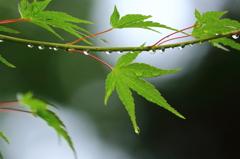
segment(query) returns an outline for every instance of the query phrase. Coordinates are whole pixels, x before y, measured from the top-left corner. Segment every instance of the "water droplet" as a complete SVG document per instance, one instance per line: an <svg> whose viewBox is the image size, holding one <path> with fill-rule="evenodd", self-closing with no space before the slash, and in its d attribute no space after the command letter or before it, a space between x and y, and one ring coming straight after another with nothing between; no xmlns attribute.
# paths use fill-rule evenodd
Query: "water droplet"
<svg viewBox="0 0 240 159"><path fill-rule="evenodd" d="M38 45L38 49L43 50L44 48L43 44L42 46L41 44L39 47Z"/></svg>
<svg viewBox="0 0 240 159"><path fill-rule="evenodd" d="M53 47L49 47L50 51L52 48Z"/></svg>
<svg viewBox="0 0 240 159"><path fill-rule="evenodd" d="M164 53L165 49L163 46L159 51L160 53Z"/></svg>
<svg viewBox="0 0 240 159"><path fill-rule="evenodd" d="M215 36L216 34L216 36L220 34L216 33Z"/></svg>
<svg viewBox="0 0 240 159"><path fill-rule="evenodd" d="M194 44L189 44L190 47L194 46L192 45Z"/></svg>
<svg viewBox="0 0 240 159"><path fill-rule="evenodd" d="M58 51L59 49L57 46L53 48L54 51Z"/></svg>
<svg viewBox="0 0 240 159"><path fill-rule="evenodd" d="M33 48L35 46L33 44L29 44L27 45L29 48Z"/></svg>
<svg viewBox="0 0 240 159"><path fill-rule="evenodd" d="M156 52L156 50L149 50L150 55L151 54L155 54Z"/></svg>
<svg viewBox="0 0 240 159"><path fill-rule="evenodd" d="M86 55L89 55L89 52L91 51L87 50L82 52Z"/></svg>
<svg viewBox="0 0 240 159"><path fill-rule="evenodd" d="M109 51L105 51L106 54L109 55L112 53Z"/></svg>
<svg viewBox="0 0 240 159"><path fill-rule="evenodd" d="M203 43L201 40L198 44L202 45Z"/></svg>
<svg viewBox="0 0 240 159"><path fill-rule="evenodd" d="M0 39L0 42L4 42L4 40Z"/></svg>
<svg viewBox="0 0 240 159"><path fill-rule="evenodd" d="M239 34L235 34L233 35L232 36L233 39L238 39L239 38Z"/></svg>
<svg viewBox="0 0 240 159"><path fill-rule="evenodd" d="M134 51L130 51L130 53L134 53Z"/></svg>
<svg viewBox="0 0 240 159"><path fill-rule="evenodd" d="M140 128L138 126L135 130L135 133L139 134L140 132Z"/></svg>
<svg viewBox="0 0 240 159"><path fill-rule="evenodd" d="M171 50L172 50L175 48L173 47L168 48Z"/></svg>
<svg viewBox="0 0 240 159"><path fill-rule="evenodd" d="M185 46L186 45L181 45L177 48L180 50L184 50L183 49Z"/></svg>
<svg viewBox="0 0 240 159"><path fill-rule="evenodd" d="M118 54L122 54L124 52L122 51L117 51Z"/></svg>

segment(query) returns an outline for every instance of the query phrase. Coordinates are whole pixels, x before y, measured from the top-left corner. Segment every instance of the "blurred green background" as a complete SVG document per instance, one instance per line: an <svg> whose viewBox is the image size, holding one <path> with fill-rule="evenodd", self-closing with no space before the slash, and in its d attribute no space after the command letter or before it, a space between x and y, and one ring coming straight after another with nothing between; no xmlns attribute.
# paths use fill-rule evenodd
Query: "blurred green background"
<svg viewBox="0 0 240 159"><path fill-rule="evenodd" d="M195 46L182 51L177 50L172 52L168 50L162 55L150 55L145 51L146 59L150 61L158 58L166 61L163 56L179 57L177 56L192 57L188 59L178 59L171 67L184 69L175 75L169 75L169 77L158 78L152 81L171 105L186 117L186 121L178 118L169 112L135 94L136 111L137 119L141 132L139 136L134 133L130 119L124 107L119 100L115 92L110 98L108 106L104 106L103 102L105 87L105 79L109 71L98 62L86 56L79 54L71 54L62 50L54 51L47 48L40 50L36 46L30 50L26 45L6 41L0 44L0 54L18 68L12 69L0 63L0 102L16 100L16 94L22 92L33 91L36 96L55 104L61 109L57 111L65 122L76 147L79 157L84 159L95 158L164 159L236 159L239 155L239 123L240 103L239 99L240 89L239 80L240 56L239 51L231 49L230 53L212 47L208 44ZM0 113L1 128L9 137L12 143L10 146L1 141L0 148L7 158L58 158L65 157L66 153L70 154L69 158L73 157L70 151L65 153L65 150L58 151L57 138L49 127L49 134L45 134L46 124L38 122L34 117L28 117L17 114L8 114ZM145 5L146 10L141 10L140 6L130 4L126 1L88 0L53 0L46 10L61 11L82 19L93 21L95 25L80 25L84 28L94 33L109 29L102 26L103 21L109 27L108 16L105 12L111 14L114 4L121 6L119 12L133 13L127 7L138 9L138 13L147 12L152 10L151 6L160 3L159 11L164 7L175 16L179 13L163 0L138 1ZM20 31L21 34L12 36L28 39L53 42L66 43L77 39L73 36L56 28L56 30L65 40L64 42L45 30L27 22L18 22L4 25ZM240 21L239 12L240 1L236 0L229 1L225 0L205 1L196 2L188 1L189 5L184 8L178 7L179 11L184 10L190 10L192 19L195 7L202 12L216 10L230 10L226 17ZM0 0L0 19L16 19L20 17L17 8L18 0ZM107 46L117 45L121 41L127 41L129 46L136 45L128 38L120 39L116 33L125 35L125 32L113 32L113 36L109 34L101 36L110 42ZM120 56L115 53L109 56L103 53L91 53L109 61L114 61ZM47 148L50 144L50 139L56 147L56 151ZM189 17L183 17L178 23L183 23ZM170 0L174 5L178 5L178 1ZM164 35L157 35L155 41L159 39ZM148 40L144 36L144 40L137 43L140 44ZM92 41L98 45L103 46L107 45ZM158 15L166 17L168 13ZM138 39L138 32L133 38ZM57 153L63 154L55 157ZM194 18L189 24L194 23ZM83 42L78 45L85 45ZM173 20L169 16L169 21ZM62 148L69 149L67 146ZM52 134L51 138L47 137ZM11 34L0 33L6 35Z"/></svg>

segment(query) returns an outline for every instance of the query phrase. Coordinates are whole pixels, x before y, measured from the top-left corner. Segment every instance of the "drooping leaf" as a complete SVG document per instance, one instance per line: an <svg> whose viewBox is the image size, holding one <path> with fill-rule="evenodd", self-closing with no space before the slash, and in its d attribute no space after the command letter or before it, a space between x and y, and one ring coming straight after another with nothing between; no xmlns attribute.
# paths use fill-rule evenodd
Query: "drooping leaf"
<svg viewBox="0 0 240 159"><path fill-rule="evenodd" d="M227 11L215 12L207 12L202 14L202 16L196 9L195 12L195 16L197 19L196 23L194 24L200 24L194 28L192 32L192 35L196 38L203 38L215 35L226 33L231 33L238 32L240 29L240 24L238 21L227 19L229 18L220 19L223 15L227 13ZM222 49L226 51L230 51L225 47L222 45L229 46L235 49L240 50L240 44L237 43L230 39L226 37L222 37L220 38L208 41L214 46L218 48Z"/></svg>
<svg viewBox="0 0 240 159"><path fill-rule="evenodd" d="M13 68L17 68L12 64L10 63L6 60L0 55L0 61L6 65Z"/></svg>
<svg viewBox="0 0 240 159"><path fill-rule="evenodd" d="M9 145L10 143L8 139L3 132L0 131L0 136L3 140L4 138L4 141L8 143ZM0 156L0 158L1 158L1 157Z"/></svg>
<svg viewBox="0 0 240 159"><path fill-rule="evenodd" d="M140 77L147 78L160 76L176 72L181 69L166 70L160 69L150 65L143 63L131 63L142 51L136 51L132 53L130 52L120 57L117 63L110 74L107 76L106 83L106 90L104 102L106 104L110 96L116 87L116 89L118 94L127 111L130 116L135 132L139 134L139 130L136 122L135 109L134 100L131 93L130 88L135 91L149 101L154 103L168 110L179 117L184 118L184 117L168 104L165 99L161 96L160 92L152 85ZM141 45L142 48L145 45Z"/></svg>
<svg viewBox="0 0 240 159"><path fill-rule="evenodd" d="M12 33L16 34L20 33L20 32L13 29L8 28L3 26L0 26L0 33L1 31L4 32Z"/></svg>
<svg viewBox="0 0 240 159"><path fill-rule="evenodd" d="M19 101L21 104L30 108L34 116L39 117L46 121L48 124L50 126L61 136L66 140L68 144L71 148L76 156L76 152L71 139L66 130L66 127L56 114L48 109L47 109L49 104L46 102L37 98L33 98L33 94L30 92L27 93L22 95L19 95Z"/></svg>
<svg viewBox="0 0 240 159"><path fill-rule="evenodd" d="M19 11L21 15L21 19L28 19L29 21L30 22L35 24L49 31L58 37L62 39L63 39L60 35L55 32L51 27L56 27L64 30L70 33L79 38L83 37L81 32L88 33L86 34L91 34L91 33L80 27L71 23L82 23L93 24L93 23L88 21L79 19L69 15L65 13L52 11L43 11L51 1L52 0L46 0L39 2L35 0L31 3L30 3L26 0L22 0L19 5ZM84 41L89 44L91 44L90 42L85 39L82 41Z"/></svg>
<svg viewBox="0 0 240 159"><path fill-rule="evenodd" d="M120 18L120 15L116 6L114 6L114 10L110 18L110 23L113 29L114 28L122 29L125 28L141 28L146 29L157 32L160 32L149 27L155 27L168 29L186 34L187 33L185 33L181 31L167 26L156 22L150 21L143 21L145 20L153 16L148 15L134 14L128 14Z"/></svg>

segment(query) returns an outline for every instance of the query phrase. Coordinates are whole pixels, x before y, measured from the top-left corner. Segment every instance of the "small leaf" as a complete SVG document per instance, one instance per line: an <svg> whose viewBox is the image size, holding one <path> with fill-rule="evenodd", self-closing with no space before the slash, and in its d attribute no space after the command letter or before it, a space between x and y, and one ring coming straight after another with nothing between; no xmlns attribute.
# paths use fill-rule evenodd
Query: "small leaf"
<svg viewBox="0 0 240 159"><path fill-rule="evenodd" d="M4 139L5 142L7 142L9 145L10 143L7 137L5 135L3 132L0 131L0 136L1 138ZM1 156L1 155L0 156ZM0 157L1 158L1 157Z"/></svg>
<svg viewBox="0 0 240 159"><path fill-rule="evenodd" d="M121 67L121 72L124 72L124 74L132 75L134 76L146 78L155 77L164 75L177 72L181 70L180 69L166 70L160 69L150 65L143 63L134 63Z"/></svg>
<svg viewBox="0 0 240 159"><path fill-rule="evenodd" d="M3 26L0 26L0 31L11 33L17 34L21 32L5 27Z"/></svg>
<svg viewBox="0 0 240 159"><path fill-rule="evenodd" d="M114 90L115 89L116 79L113 73L109 73L111 74L108 74L106 81L106 92L104 102L105 106L106 105L108 100L110 96Z"/></svg>
<svg viewBox="0 0 240 159"><path fill-rule="evenodd" d="M68 134L66 130L65 131L65 126L61 120L60 120L56 114L51 111L47 109L48 103L42 100L35 98L33 98L33 94L30 92L27 93L19 96L19 101L22 105L27 106L32 110L32 114L41 118L47 122L49 126L50 126L55 129L56 132L60 135L66 140L68 144L71 148L75 155L76 157L76 152L71 139Z"/></svg>
<svg viewBox="0 0 240 159"><path fill-rule="evenodd" d="M213 39L215 40L210 40L211 43L215 44L216 43L220 43L226 46L229 46L235 49L240 50L240 44L236 42L235 41L228 38L222 37L224 38ZM226 51L228 51L230 50L226 50L222 48L220 48ZM214 45L214 46L218 47L215 45Z"/></svg>
<svg viewBox="0 0 240 159"><path fill-rule="evenodd" d="M129 88L119 75L120 74L115 74L116 76L116 89L118 93L119 97L125 106L126 109L131 119L133 126L134 129L137 134L139 134L139 130L136 122L135 109L134 98L133 100L132 94Z"/></svg>
<svg viewBox="0 0 240 159"><path fill-rule="evenodd" d="M184 117L173 108L172 108L155 88L154 86L142 79L134 76L130 76L125 74L121 74L121 78L128 84L128 86L138 93L140 95L147 99L147 100L156 104L168 110L177 116L181 118L185 119Z"/></svg>
<svg viewBox="0 0 240 159"><path fill-rule="evenodd" d="M196 9L195 10L195 15L196 19L201 19L201 15L199 11Z"/></svg>
<svg viewBox="0 0 240 159"><path fill-rule="evenodd" d="M114 7L114 11L111 16L110 18L110 22L112 27L116 26L117 22L119 21L120 15L117 9L116 4Z"/></svg>
<svg viewBox="0 0 240 159"><path fill-rule="evenodd" d="M15 66L7 61L0 55L0 61L6 65L13 68L17 68Z"/></svg>
<svg viewBox="0 0 240 159"><path fill-rule="evenodd" d="M160 33L158 32L160 31L155 30L149 27L156 27L168 29L183 33L183 34L187 34L181 31L167 26L156 22L148 21L143 21L145 20L153 16L148 15L134 14L128 14L120 18L120 15L118 11L116 6L114 6L114 10L110 18L110 22L113 29L116 28L120 29L127 28L139 28L146 29Z"/></svg>

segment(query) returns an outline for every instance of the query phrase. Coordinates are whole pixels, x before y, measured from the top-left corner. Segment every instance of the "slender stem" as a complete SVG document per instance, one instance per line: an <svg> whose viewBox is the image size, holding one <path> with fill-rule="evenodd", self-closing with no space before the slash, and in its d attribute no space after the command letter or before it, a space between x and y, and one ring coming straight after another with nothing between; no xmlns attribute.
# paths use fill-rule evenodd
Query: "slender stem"
<svg viewBox="0 0 240 159"><path fill-rule="evenodd" d="M1 24L14 22L21 21L29 21L31 19L10 19L6 20L1 20L0 23Z"/></svg>
<svg viewBox="0 0 240 159"><path fill-rule="evenodd" d="M0 109L2 109L2 107L7 107L16 106L20 105L18 101L11 101L7 102L1 102L0 105Z"/></svg>
<svg viewBox="0 0 240 159"><path fill-rule="evenodd" d="M231 36L231 35L239 33L239 30L235 30L230 32L222 33L218 35L211 36L188 41L177 43L169 44L158 46L153 46L155 47L150 46L142 47L100 47L88 46L72 45L56 43L45 42L39 41L30 40L12 37L11 36L1 35L0 33L0 39L5 41L9 41L26 44L31 44L39 46L42 45L46 47L56 47L60 48L64 50L71 48L72 49L80 50L99 51L97 52L106 51L142 51L157 50L162 48L163 46L165 49L173 47L177 47L181 45L186 45L193 44L201 42L203 42L218 38Z"/></svg>
<svg viewBox="0 0 240 159"><path fill-rule="evenodd" d="M156 45L160 45L168 41L169 41L173 40L187 37L192 36L190 35L184 35L186 36L182 36L169 39L161 42Z"/></svg>
<svg viewBox="0 0 240 159"><path fill-rule="evenodd" d="M5 112L9 113L10 112L11 113L16 112L20 113L18 112L22 113L25 113L32 114L32 112L28 111L15 109L11 108L0 108L0 112Z"/></svg>
<svg viewBox="0 0 240 159"><path fill-rule="evenodd" d="M106 66L110 69L112 70L113 69L110 65L98 58L90 54L85 54L84 52L77 50L73 49L69 49L69 52L72 53L76 52L87 55L88 56L100 62Z"/></svg>
<svg viewBox="0 0 240 159"><path fill-rule="evenodd" d="M114 29L112 28L108 29L108 30L97 33L90 35L87 36L79 39L70 43L67 43L71 45L72 45L77 42L87 38L101 34L108 32Z"/></svg>
<svg viewBox="0 0 240 159"><path fill-rule="evenodd" d="M161 39L157 42L150 47L153 47L157 45L161 45L159 43L165 39L175 34L180 33L176 31L176 32L170 34ZM190 29L200 24L195 24L195 25L185 28L179 31L182 31Z"/></svg>

